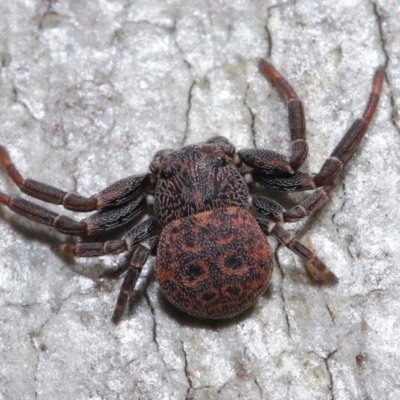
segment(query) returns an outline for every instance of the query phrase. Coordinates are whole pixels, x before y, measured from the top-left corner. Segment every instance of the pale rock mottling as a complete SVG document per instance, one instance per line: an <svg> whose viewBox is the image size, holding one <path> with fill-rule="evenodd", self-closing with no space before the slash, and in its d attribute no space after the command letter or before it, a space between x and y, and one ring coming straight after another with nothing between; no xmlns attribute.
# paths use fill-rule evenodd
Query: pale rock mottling
<svg viewBox="0 0 400 400"><path fill-rule="evenodd" d="M162 297L152 276L151 261L145 271L150 277L140 281L141 300L117 327L110 321L120 281L101 278L101 273L122 261L111 257L74 261L60 257L53 248L66 237L0 209L0 399L236 399L399 399L400 257L397 197L400 191L400 20L400 3L396 0L355 1L227 1L209 2L174 0L167 1L97 0L89 2L18 0L0 4L0 143L6 146L23 175L87 195L124 176L145 171L155 151L207 139L214 135L225 135L239 148L254 146L289 152L287 112L279 95L257 72L257 57L267 57L290 81L305 105L310 151L305 167L316 172L354 119L363 112L376 66L387 63L386 78L379 108L361 148L346 168L345 177L328 204L308 221L289 227L301 237L308 237L318 253L341 280L337 286L322 287L309 283L299 258L271 241L275 254L275 268L271 287L253 309L230 321L208 322L194 320L174 310ZM0 176L0 191L18 192L2 172ZM279 197L287 207L302 199L303 194Z"/></svg>

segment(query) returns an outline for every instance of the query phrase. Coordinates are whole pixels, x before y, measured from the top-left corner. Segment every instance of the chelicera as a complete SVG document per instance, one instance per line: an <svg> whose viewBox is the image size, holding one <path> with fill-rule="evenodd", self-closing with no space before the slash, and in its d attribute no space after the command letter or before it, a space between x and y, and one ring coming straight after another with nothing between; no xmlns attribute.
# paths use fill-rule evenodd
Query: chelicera
<svg viewBox="0 0 400 400"><path fill-rule="evenodd" d="M133 254L122 284L113 317L114 322L119 321L149 254L156 256L155 276L168 300L178 308L196 317L216 319L232 317L251 306L266 289L270 280L273 264L271 250L266 237L270 234L304 260L314 281L336 282L337 278L311 250L294 238L282 227L281 223L299 221L319 208L326 202L334 188L344 164L355 151L364 135L376 109L383 82L383 67L376 71L368 103L363 116L354 122L317 174L298 171L307 156L307 147L303 106L292 87L270 63L261 60L259 66L261 73L281 90L287 102L292 148L290 157L269 150L251 149L237 151L225 137L215 137L204 143L186 146L178 150L162 150L155 154L148 173L128 177L114 183L94 196L84 197L29 179L24 179L12 163L5 148L0 146L0 161L10 177L23 193L48 203L58 204L69 210L80 212L97 211L88 217L79 221L53 212L19 196L12 197L0 192L0 202L18 214L69 235L87 235L116 228L129 222L145 211L146 205L153 209L154 215L138 223L119 240L89 243L61 244L59 248L64 253L78 257L89 257L121 253L133 249ZM288 210L269 198L248 194L251 181L283 192L315 190L298 205Z"/></svg>

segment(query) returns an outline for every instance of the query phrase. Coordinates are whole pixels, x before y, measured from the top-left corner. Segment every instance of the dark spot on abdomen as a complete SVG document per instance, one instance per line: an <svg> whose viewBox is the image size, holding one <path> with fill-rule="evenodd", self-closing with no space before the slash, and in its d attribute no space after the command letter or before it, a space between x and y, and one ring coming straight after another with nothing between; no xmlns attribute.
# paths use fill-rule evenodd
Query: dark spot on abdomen
<svg viewBox="0 0 400 400"><path fill-rule="evenodd" d="M225 266L230 269L237 269L241 268L242 264L242 261L240 256L231 256L227 258L225 262Z"/></svg>
<svg viewBox="0 0 400 400"><path fill-rule="evenodd" d="M192 248L190 247L194 247L195 243L195 240L193 236L191 235L187 235L189 236L186 236L185 240L185 244L186 246Z"/></svg>
<svg viewBox="0 0 400 400"><path fill-rule="evenodd" d="M236 296L240 294L240 288L239 288L235 286L230 286L226 288L226 291L231 295Z"/></svg>
<svg viewBox="0 0 400 400"><path fill-rule="evenodd" d="M188 279L190 280L194 280L199 277L203 274L203 269L200 265L194 264L193 265L189 265L185 270L185 274Z"/></svg>
<svg viewBox="0 0 400 400"><path fill-rule="evenodd" d="M216 293L211 291L205 293L201 296L203 301L209 301L215 298L216 297Z"/></svg>

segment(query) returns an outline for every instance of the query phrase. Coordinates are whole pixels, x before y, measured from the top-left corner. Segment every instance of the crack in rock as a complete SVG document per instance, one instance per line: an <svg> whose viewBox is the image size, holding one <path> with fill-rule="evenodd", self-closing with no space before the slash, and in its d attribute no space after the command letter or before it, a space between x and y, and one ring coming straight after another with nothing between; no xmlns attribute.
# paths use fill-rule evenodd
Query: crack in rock
<svg viewBox="0 0 400 400"><path fill-rule="evenodd" d="M190 377L188 362L188 356L184 346L184 342L182 341L181 341L183 356L184 354L184 368L185 376L187 380L189 386L188 386L186 394L186 399L190 399L191 397L191 393L194 389L192 381Z"/></svg>
<svg viewBox="0 0 400 400"><path fill-rule="evenodd" d="M382 15L379 13L377 4L373 1L369 0L372 6L373 10L378 26L379 37L381 45L382 51L385 57L385 79L388 85L389 89L389 94L390 102L392 110L391 115L391 120L392 124L398 133L400 133L400 126L396 122L396 117L397 113L395 101L391 81L388 75L387 70L390 60L389 52L386 47L385 35L383 27L382 19L383 19Z"/></svg>
<svg viewBox="0 0 400 400"><path fill-rule="evenodd" d="M251 117L251 121L250 128L252 135L252 140L254 148L257 148L256 138L255 123L255 115L252 110L247 100L248 98L249 87L250 88L249 84L247 84L244 101L244 105L245 105L249 112Z"/></svg>
<svg viewBox="0 0 400 400"><path fill-rule="evenodd" d="M158 339L157 330L157 321L156 319L154 307L152 305L148 295L146 291L145 293L145 297L151 313L152 315L153 324L152 335L152 340L155 344L158 352L163 363L164 367L168 366L167 365L163 357Z"/></svg>
<svg viewBox="0 0 400 400"><path fill-rule="evenodd" d="M278 251L281 247L282 246L278 245L274 253L274 257L276 262L276 264L281 273L281 282L279 288L279 293L282 300L282 308L284 313L287 326L287 333L290 338L291 336L291 328L288 315L286 309L285 304L285 300L286 302L283 292L283 283L285 276L285 274L279 260Z"/></svg>

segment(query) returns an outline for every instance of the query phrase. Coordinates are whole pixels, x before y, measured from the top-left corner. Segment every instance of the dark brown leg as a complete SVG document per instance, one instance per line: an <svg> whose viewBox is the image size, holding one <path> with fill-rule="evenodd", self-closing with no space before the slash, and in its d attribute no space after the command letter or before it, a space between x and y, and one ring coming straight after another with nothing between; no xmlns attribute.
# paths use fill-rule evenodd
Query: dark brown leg
<svg viewBox="0 0 400 400"><path fill-rule="evenodd" d="M118 323L124 311L126 304L134 289L143 267L150 253L154 253L156 244L157 237L154 237L138 245L132 257L129 268L126 274L120 289L120 291L114 313L113 314L112 319L114 323Z"/></svg>
<svg viewBox="0 0 400 400"><path fill-rule="evenodd" d="M288 174L293 174L301 165L304 161L307 155L308 147L306 140L306 127L303 106L295 91L285 79L271 64L264 60L260 60L259 65L259 69L264 77L274 82L284 95L286 99L289 113L289 123L291 135L292 147L292 153L289 158L273 151L252 149L239 151L238 155L242 162L252 167L257 168L265 174L279 173Z"/></svg>
<svg viewBox="0 0 400 400"><path fill-rule="evenodd" d="M143 195L139 195L134 199L127 203L117 208L102 210L83 220L87 222L87 233L89 234L100 231L115 229L129 222L141 212L142 212L146 204L146 197Z"/></svg>
<svg viewBox="0 0 400 400"><path fill-rule="evenodd" d="M141 195L132 201L118 208L108 210L100 211L81 221L76 221L66 216L60 215L36 204L19 197L12 197L0 192L0 203L5 205L15 212L27 218L42 224L53 227L60 232L71 235L79 235L90 234L94 232L117 228L130 221L142 211L146 203L145 195Z"/></svg>
<svg viewBox="0 0 400 400"><path fill-rule="evenodd" d="M382 87L384 75L384 68L380 67L375 73L373 81L373 84L368 103L363 116L355 121L334 150L329 158L325 162L319 173L314 176L314 182L318 187L323 185L337 175L342 169L344 164L352 155L358 147L366 131L375 112L379 99Z"/></svg>
<svg viewBox="0 0 400 400"><path fill-rule="evenodd" d="M306 126L303 106L296 93L289 83L285 79L272 65L264 60L260 60L259 68L264 77L273 81L286 97L289 115L289 122L292 144L292 153L290 159L289 164L293 171L297 170L304 161L307 155L308 147L306 140Z"/></svg>
<svg viewBox="0 0 400 400"><path fill-rule="evenodd" d="M108 254L118 254L126 251L130 249L135 245L143 241L149 237L155 232L157 225L156 220L152 218L149 218L135 226L120 240L115 240L103 242L70 244L64 243L59 246L59 250L64 253L72 256L81 257L91 257L100 256Z"/></svg>
<svg viewBox="0 0 400 400"><path fill-rule="evenodd" d="M125 178L112 184L97 194L90 197L84 197L72 192L68 193L64 191L49 185L30 179L24 179L20 174L14 164L12 163L8 153L4 147L0 145L0 161L7 173L13 181L20 189L25 194L46 202L58 205L62 205L67 209L75 211L84 212L115 207L128 202L134 198L142 191L144 187L150 184L150 174L146 174Z"/></svg>
<svg viewBox="0 0 400 400"><path fill-rule="evenodd" d="M257 221L264 234L269 235L273 235L277 240L303 259L307 265L307 270L310 275L312 280L317 283L328 282L334 283L338 282L338 278L334 275L316 255L316 254L297 240L291 237L291 235L282 227L276 223L267 220L263 218L257 218Z"/></svg>
<svg viewBox="0 0 400 400"><path fill-rule="evenodd" d="M264 174L257 169L255 169L249 173L245 173L245 180L249 183L253 181L258 183L266 187L280 191L287 192L295 192L299 191L312 190L316 188L316 185L313 180L313 176L307 173L300 171L296 171L293 175L287 176L268 175Z"/></svg>
<svg viewBox="0 0 400 400"><path fill-rule="evenodd" d="M250 167L254 168L258 171L263 175L286 175L291 176L294 171L292 167L289 162L289 158L279 153L275 152L271 150L261 149L247 149L236 152L239 157L240 161L244 163Z"/></svg>
<svg viewBox="0 0 400 400"><path fill-rule="evenodd" d="M300 204L295 206L288 210L286 210L278 203L266 197L260 196L254 196L252 203L254 209L270 220L281 223L292 222L296 222L308 216L326 203L330 196L339 179L335 179L334 181L314 192L303 200Z"/></svg>
<svg viewBox="0 0 400 400"><path fill-rule="evenodd" d="M358 147L367 129L376 109L382 87L384 69L379 67L374 76L372 89L366 109L362 117L355 121L330 156L325 162L320 171L315 175L297 171L291 175L286 175L277 176L268 171L266 167L272 163L267 153L260 153L260 150L255 151L248 165L255 169L249 173L246 173L246 182L253 180L264 186L281 191L298 191L309 190L326 185L339 174L343 167L343 164L348 160ZM275 163L279 161L274 159Z"/></svg>

